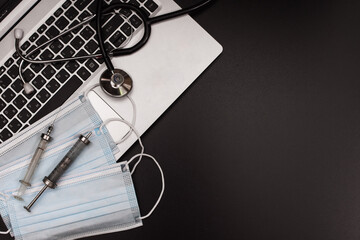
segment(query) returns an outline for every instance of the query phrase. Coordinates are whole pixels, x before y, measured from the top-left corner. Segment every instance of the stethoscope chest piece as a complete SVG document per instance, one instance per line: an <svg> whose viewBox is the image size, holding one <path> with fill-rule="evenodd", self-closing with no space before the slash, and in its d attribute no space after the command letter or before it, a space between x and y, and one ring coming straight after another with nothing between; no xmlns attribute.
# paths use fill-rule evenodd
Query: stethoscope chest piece
<svg viewBox="0 0 360 240"><path fill-rule="evenodd" d="M133 82L130 76L124 71L119 69L116 69L112 72L106 69L103 73L100 78L100 85L102 89L103 89L105 93L113 97L123 97L127 95L131 90L133 86Z"/></svg>

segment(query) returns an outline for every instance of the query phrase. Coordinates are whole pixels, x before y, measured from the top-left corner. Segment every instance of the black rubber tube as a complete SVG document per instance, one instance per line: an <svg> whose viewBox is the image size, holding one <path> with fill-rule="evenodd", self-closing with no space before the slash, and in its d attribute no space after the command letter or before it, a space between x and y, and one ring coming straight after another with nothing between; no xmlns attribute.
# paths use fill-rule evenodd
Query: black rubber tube
<svg viewBox="0 0 360 240"><path fill-rule="evenodd" d="M102 24L101 20L102 12L102 0L98 0L97 5L96 23L96 27L98 39L98 44L103 58L108 70L112 72L113 72L114 68L114 67L107 52L106 51L104 44L104 41L102 31Z"/></svg>

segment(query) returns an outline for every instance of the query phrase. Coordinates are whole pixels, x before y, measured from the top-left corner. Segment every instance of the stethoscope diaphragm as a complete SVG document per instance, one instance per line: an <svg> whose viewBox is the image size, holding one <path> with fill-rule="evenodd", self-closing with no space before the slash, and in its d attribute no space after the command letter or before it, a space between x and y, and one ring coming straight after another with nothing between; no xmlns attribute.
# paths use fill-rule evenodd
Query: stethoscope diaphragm
<svg viewBox="0 0 360 240"><path fill-rule="evenodd" d="M104 92L109 95L113 97L123 97L127 95L132 89L133 85L133 82L131 78L125 71L118 69L114 69L113 73L112 71L106 70L104 71L100 78L100 85Z"/></svg>

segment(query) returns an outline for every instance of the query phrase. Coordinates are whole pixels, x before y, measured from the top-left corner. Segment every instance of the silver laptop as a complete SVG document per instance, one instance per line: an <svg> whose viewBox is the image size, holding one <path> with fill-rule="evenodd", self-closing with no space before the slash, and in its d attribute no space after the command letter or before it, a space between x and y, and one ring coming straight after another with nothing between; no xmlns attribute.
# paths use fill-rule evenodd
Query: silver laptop
<svg viewBox="0 0 360 240"><path fill-rule="evenodd" d="M20 28L24 30L24 37L21 42L21 48L25 55L33 48L62 31L94 13L96 6L94 0L61 1L55 0L25 0L0 0L0 32L1 38L0 47L1 51L0 68L0 154L21 140L50 124L49 114L53 114L63 103L99 82L100 75L106 69L101 60L78 61L51 65L28 64L23 70L25 79L35 87L36 91L31 95L25 95L16 70L20 61L15 51L13 29ZM153 25L151 39L140 51L128 56L113 58L115 68L124 69L134 80L134 87L130 94L136 105L137 113L135 128L142 135L156 120L210 64L222 51L222 47L188 15ZM37 59L45 59L51 57L90 54L98 51L94 25L90 23L65 36L31 57ZM141 36L142 30L135 13L124 10L121 16L126 17L125 21L119 21L110 16L104 21L103 29L109 28L106 34L106 47L110 49L120 47L132 35L130 44ZM129 101L125 98L121 99L109 97L98 87L88 94L91 101L103 120L114 117L121 117L128 120L132 118L133 110ZM180 8L173 0L124 0L145 10L149 16L156 16L176 10ZM119 123L111 123L108 127L114 140L119 140L128 132L129 128ZM137 140L134 136L121 144L118 158Z"/></svg>

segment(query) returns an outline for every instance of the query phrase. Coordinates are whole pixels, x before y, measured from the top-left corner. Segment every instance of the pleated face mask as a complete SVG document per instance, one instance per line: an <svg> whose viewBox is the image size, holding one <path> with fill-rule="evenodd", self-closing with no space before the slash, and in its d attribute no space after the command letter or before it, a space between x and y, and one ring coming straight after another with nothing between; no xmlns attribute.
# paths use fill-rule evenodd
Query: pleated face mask
<svg viewBox="0 0 360 240"><path fill-rule="evenodd" d="M52 139L42 157L31 179L31 182L40 182L45 176L49 174L52 170L78 138L79 134L93 130L94 133L91 138L92 144L85 149L83 154L79 156L65 173L64 176L78 172L84 171L113 164L116 162L113 155L119 151L105 127L100 131L99 127L103 122L96 112L89 101L82 97L76 99L67 105L62 113L57 116L54 130L52 134ZM41 133L47 130L43 129L24 139L0 155L0 192L4 192L10 189L14 189L20 186L19 180L23 178L39 141ZM7 209L0 202L0 212L7 227L11 228ZM54 113L51 117L52 119L58 114Z"/></svg>
<svg viewBox="0 0 360 240"><path fill-rule="evenodd" d="M78 174L70 175L61 179L58 183L57 188L49 190L40 198L30 214L23 208L23 204L14 198L6 198L5 202L9 209L11 225L11 231L16 239L32 239L36 240L49 239L72 239L124 230L134 228L142 225L139 209L134 188L128 166L125 161L114 165L96 169ZM28 191L23 196L25 202L30 202L42 186L41 181ZM12 192L8 192L7 196L11 196Z"/></svg>
<svg viewBox="0 0 360 240"><path fill-rule="evenodd" d="M19 183L25 168L29 161L36 145L36 134L26 139L8 150L0 156L0 212L10 234L17 239L31 240L52 239L72 239L130 229L142 225L142 220L150 215L158 204L164 191L164 179L162 171L159 165L153 157L143 153L143 147L138 134L133 128L132 124L120 119L111 119L107 121L120 121L132 128L137 136L142 147L142 153L133 157L129 162L116 163L114 155L118 150L116 146L106 129L105 125L87 100L80 97L81 104L76 100L75 107L67 108L66 113L60 114L55 123L55 127L68 130L64 131L54 132L53 136L54 140L49 145L40 162L32 181L31 186L22 197L24 201L20 201L14 198L17 193ZM137 158L148 157L154 160L161 172L163 187L158 200L150 213L145 216L141 217L128 164ZM90 143L60 179L57 184L57 188L46 191L39 199L29 213L24 208L35 196L43 186L42 178L48 175L70 148L79 135L89 131L93 131ZM71 119L77 119L83 123L72 124ZM134 166L134 171L139 161Z"/></svg>

